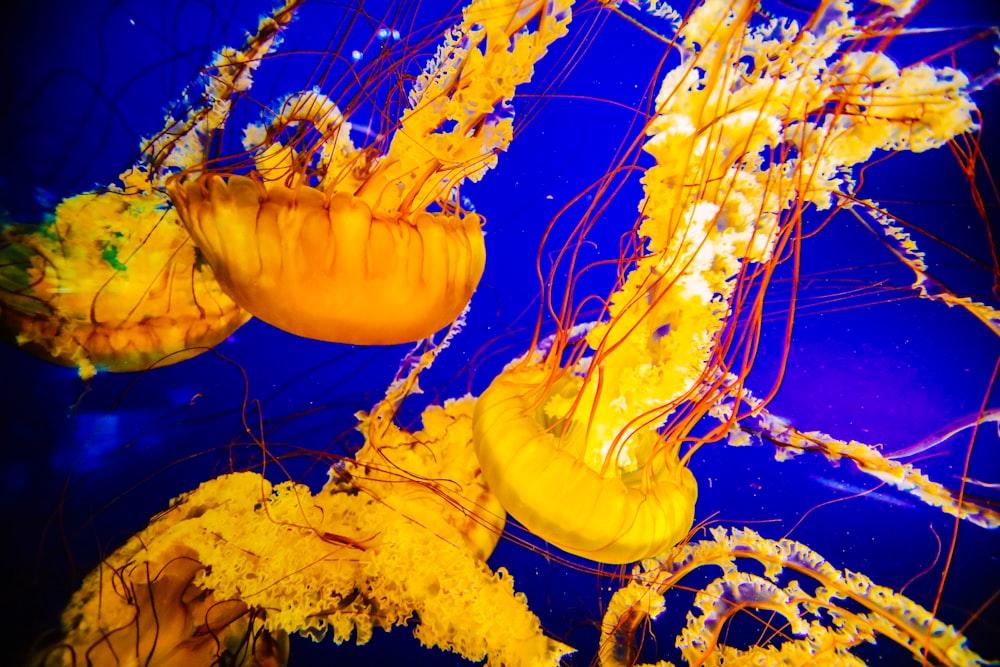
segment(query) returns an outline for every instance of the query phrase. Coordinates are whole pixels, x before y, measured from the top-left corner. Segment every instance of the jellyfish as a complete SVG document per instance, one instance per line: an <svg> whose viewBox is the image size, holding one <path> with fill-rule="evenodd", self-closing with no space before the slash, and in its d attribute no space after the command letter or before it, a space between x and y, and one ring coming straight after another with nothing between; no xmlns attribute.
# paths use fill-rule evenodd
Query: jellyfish
<svg viewBox="0 0 1000 667"><path fill-rule="evenodd" d="M1 233L4 260L2 302L0 308L5 336L35 355L58 364L77 367L85 380L100 370L123 372L142 370L155 363L177 363L219 343L249 319L249 315L223 293L212 276L199 265L197 253L175 215L170 214L165 197L141 185L133 190L114 188L102 193L86 193L62 201L50 222L39 225L7 225Z"/></svg>
<svg viewBox="0 0 1000 667"><path fill-rule="evenodd" d="M242 49L220 49L201 90L187 93L180 118L168 113L164 130L143 142L139 159L106 188L69 197L59 203L51 217L38 225L5 223L0 228L0 327L5 337L40 357L59 364L77 367L85 380L100 370L126 372L179 362L220 343L251 317L223 291L185 230L163 189L166 174L188 165L201 154L200 143L227 120L232 93L249 89L253 71L273 46L278 33L292 18L300 0L291 0L263 18Z"/></svg>
<svg viewBox="0 0 1000 667"><path fill-rule="evenodd" d="M504 513L482 479L471 443L472 397L429 407L423 414L423 429L409 434L392 424L390 414L437 352L433 352L390 388L385 398L359 420L367 444L353 457L331 465L327 484L317 492L289 480L275 485L257 472L228 472L179 497L90 573L63 612L63 633L35 656L38 665L113 664L122 655L148 665L207 664L285 665L289 656L286 637L290 632L319 641L368 643L375 630L412 624L414 636L425 646L441 648L489 665L556 665L573 649L546 635L507 571L485 565L503 527Z"/></svg>
<svg viewBox="0 0 1000 667"><path fill-rule="evenodd" d="M173 179L167 188L182 220L227 293L255 316L286 331L314 339L366 345L380 345L414 341L445 327L464 310L485 268L485 250L481 215L463 209L457 191L463 180L479 181L512 139L512 98L517 86L531 79L534 66L554 40L566 33L571 2L471 2L409 91L407 104L384 154L376 146L356 148L350 136L350 108L345 115L324 93L309 91L287 97L267 127L248 128L245 144L259 148L251 174L225 173L206 165ZM322 139L313 145L282 144L280 137L294 127L311 126Z"/></svg>
<svg viewBox="0 0 1000 667"><path fill-rule="evenodd" d="M783 257L797 253L803 211L845 207L857 183L852 168L868 161L879 151L927 151L975 128L968 78L958 70L921 64L900 68L884 53L858 49L854 38L866 29L854 22L848 3L827 3L805 27L776 19L753 26L754 3L707 0L694 9L676 35L682 63L663 77L644 148L657 162L643 174L644 196L634 253L623 262L620 280L597 323L577 324L567 302L547 297L560 331L509 365L477 400L474 427L476 446L488 483L510 513L535 534L563 550L604 564L637 561L660 554L685 538L693 523L698 484L686 465L701 444L721 439L736 418L731 410L722 427L698 434L696 427L725 400L742 395L758 342L761 309L771 275Z"/></svg>

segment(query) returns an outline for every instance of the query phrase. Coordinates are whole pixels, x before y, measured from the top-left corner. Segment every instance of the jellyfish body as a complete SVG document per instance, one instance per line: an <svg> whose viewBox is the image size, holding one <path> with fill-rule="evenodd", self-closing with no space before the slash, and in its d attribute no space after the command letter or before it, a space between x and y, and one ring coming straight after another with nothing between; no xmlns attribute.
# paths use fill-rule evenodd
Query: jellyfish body
<svg viewBox="0 0 1000 667"><path fill-rule="evenodd" d="M606 477L573 454L583 443L572 443L573 435L558 436L560 424L549 424L541 407L546 404L537 387L547 388L543 372L536 368L508 371L498 377L478 399L475 416L475 442L486 480L505 508L535 534L563 550L603 563L627 563L667 550L686 536L693 523L697 486L693 473L679 464ZM657 435L648 431L639 436L651 440Z"/></svg>
<svg viewBox="0 0 1000 667"><path fill-rule="evenodd" d="M196 583L206 568L197 560L195 551L183 545L172 545L157 561L130 561L119 552L114 555L117 567L102 565L84 581L80 591L66 607L63 617L65 634L54 644L40 646L30 663L36 667L73 667L84 664L95 667L130 664L152 667L188 667L198 665L226 664L241 667L285 667L288 663L288 638L286 633L262 631L259 626L262 613L250 610L241 600L219 599ZM115 578L118 586L102 589L101 576ZM145 555L132 544L121 549L130 555Z"/></svg>
<svg viewBox="0 0 1000 667"><path fill-rule="evenodd" d="M0 327L6 336L37 356L62 365L78 367L83 378L91 377L97 370L126 372L144 369L155 363L177 363L221 342L250 317L220 289L209 268L199 261L196 249L163 194L137 185L126 175L132 185L103 192L86 193L64 200L57 208L52 221L42 225L11 225L0 230Z"/></svg>
<svg viewBox="0 0 1000 667"><path fill-rule="evenodd" d="M256 153L254 169L247 175L206 171L168 184L168 189L184 222L229 295L256 316L284 330L310 338L358 344L400 343L425 338L457 318L467 305L486 267L481 216L462 210L456 189L466 180L479 180L513 138L510 102L517 85L531 79L534 63L545 54L548 43L566 33L570 2L556 2L472 2L413 85L406 108L384 154L377 146L354 147L347 118L327 96L314 90L290 95L268 125L248 128L245 146ZM318 144L280 143L289 131L310 125L322 139Z"/></svg>
<svg viewBox="0 0 1000 667"><path fill-rule="evenodd" d="M494 572L484 563L502 529L503 513L495 514L465 432L470 429L471 398L427 410L424 429L415 435L377 425L379 408L363 424L374 428L381 443L368 442L355 459L331 469L328 483L316 494L305 485L288 482L273 485L256 472L224 474L179 497L90 573L63 613L63 636L39 655L41 665L117 665L119 656L139 655L145 665L259 664L287 664L286 633L366 644L376 628L411 627L419 642L494 665L556 665L571 648L547 636L505 570ZM468 494L456 500L455 490Z"/></svg>
<svg viewBox="0 0 1000 667"><path fill-rule="evenodd" d="M208 175L172 190L173 199L192 236L227 293L257 317L285 331L309 338L357 344L392 344L420 339L448 325L464 310L485 268L485 246L479 216L472 213L446 215L421 212L404 221L376 217L365 201L344 192L328 196L316 188L305 186L293 188L273 183L262 184L248 177Z"/></svg>

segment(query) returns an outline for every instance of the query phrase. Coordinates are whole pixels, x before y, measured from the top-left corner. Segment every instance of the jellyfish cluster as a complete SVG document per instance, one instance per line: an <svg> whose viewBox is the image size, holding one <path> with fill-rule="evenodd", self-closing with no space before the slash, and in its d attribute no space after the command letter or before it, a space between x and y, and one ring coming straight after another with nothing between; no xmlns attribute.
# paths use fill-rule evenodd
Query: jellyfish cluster
<svg viewBox="0 0 1000 667"><path fill-rule="evenodd" d="M301 637L322 644L367 644L383 633L410 633L421 646L487 665L854 665L887 655L934 665L984 665L1000 653L977 640L995 624L998 592L985 591L976 610L942 604L961 536L993 536L1000 523L992 456L973 449L1000 421L991 394L999 374L997 300L937 255L946 251L998 278L1000 268L923 230L865 187L869 173L906 155L951 151L972 204L957 213L987 229L995 194L984 187L981 134L991 127L976 102L1000 75L1000 62L965 66L967 50L995 52L998 29L959 34L922 25L919 2L824 0L808 12L746 0L702 0L687 8L655 3L554 0L473 0L461 8L353 10L321 29L308 0L287 0L263 15L240 47L221 47L112 184L63 198L39 224L4 220L0 229L0 329L13 344L45 361L74 368L87 385L112 372L151 382L174 363L181 370L225 351L251 319L356 354L379 348L400 357L387 381L348 403L353 434L329 435L354 444L313 451L264 436L265 410L245 392L239 414L248 457L228 452L127 537L119 537L77 578L55 629L34 640L24 659L30 665L294 665ZM948 339L941 346L982 346L972 357L995 366L973 414L893 452L863 432L785 418L783 384L795 371L799 329L872 295L888 304L897 298L977 327L986 343ZM532 245L494 258L492 210L474 205L539 118L585 98L566 83L585 58L600 58L609 25L628 28L653 79L621 106L630 120L619 137L593 122L581 142L545 135L575 152L612 144L610 162L576 198L552 203L546 218L526 220L513 189L494 198L513 210L502 223L544 230ZM949 534L931 528L939 553L909 580L882 582L850 565L850 525L829 525L826 532L844 531L845 553L822 553L795 530L826 502L798 513L793 526L752 513L768 474L795 476L805 458L826 472L809 474L812 485L907 512L928 511ZM580 608L526 594L532 572L507 561L526 553L549 569L587 572L591 633L554 632L552 615ZM824 233L850 220L889 259L886 280L837 283ZM535 279L533 300L477 350L467 346L478 316L517 274ZM745 499L721 513L706 510L735 475ZM325 50L295 47L295 35L305 29L328 33ZM897 41L920 42L919 57L896 58ZM449 358L467 362L456 381L441 377ZM912 582L935 577L936 591L909 595ZM946 469L933 464L948 447L962 449ZM288 74L299 58L313 64L301 79Z"/></svg>

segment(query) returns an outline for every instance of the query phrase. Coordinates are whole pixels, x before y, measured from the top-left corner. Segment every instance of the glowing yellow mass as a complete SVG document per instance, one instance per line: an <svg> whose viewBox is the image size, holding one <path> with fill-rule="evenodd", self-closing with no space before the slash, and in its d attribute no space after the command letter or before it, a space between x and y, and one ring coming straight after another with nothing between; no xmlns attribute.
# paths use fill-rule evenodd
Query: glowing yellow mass
<svg viewBox="0 0 1000 667"><path fill-rule="evenodd" d="M579 391L581 382L561 377L550 393L542 370L529 368L510 370L501 375L477 401L474 425L479 459L491 489L495 491L508 512L536 534L561 549L601 562L624 563L647 557L649 551L662 552L683 538L693 523L697 486L692 473L676 462L652 473L641 468L619 478L606 476L583 462L579 456L581 436L576 425L566 427L544 414L546 404L568 398ZM646 433L644 450L651 451L655 443L655 434Z"/></svg>
<svg viewBox="0 0 1000 667"><path fill-rule="evenodd" d="M77 366L85 379L99 370L124 372L142 370L156 362L177 363L219 343L251 317L220 289L209 268L199 264L195 248L165 196L148 188L138 176L132 186L101 193L85 193L65 200L57 207L53 221L36 225L10 225L0 230L0 253L4 260L0 275L0 327L17 343L38 356L62 365Z"/></svg>
<svg viewBox="0 0 1000 667"><path fill-rule="evenodd" d="M385 154L372 157L371 151L353 146L349 122L331 100L316 91L289 96L267 128L256 126L247 130L247 149L258 149L256 173L246 176L205 172L167 186L182 218L227 293L255 316L291 333L322 340L369 345L416 341L446 326L464 310L486 266L481 217L463 208L457 190L465 179L479 180L513 138L509 104L517 85L527 81L550 43L567 32L570 2L475 2L471 3L409 92L409 102ZM310 122L324 138L320 146L283 145L274 139L284 128Z"/></svg>

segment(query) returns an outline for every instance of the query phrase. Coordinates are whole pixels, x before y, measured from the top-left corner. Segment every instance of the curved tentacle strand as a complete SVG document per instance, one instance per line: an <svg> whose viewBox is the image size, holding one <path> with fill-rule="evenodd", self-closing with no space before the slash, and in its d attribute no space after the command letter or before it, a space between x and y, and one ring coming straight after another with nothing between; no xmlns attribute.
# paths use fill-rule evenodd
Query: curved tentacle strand
<svg viewBox="0 0 1000 667"><path fill-rule="evenodd" d="M664 594L683 585L684 579L696 569L709 565L721 568L723 574L698 590L694 601L698 613L689 613L687 626L676 641L688 665L786 664L791 665L864 665L851 650L882 635L904 647L918 659L941 665L990 665L970 648L960 632L935 618L931 612L901 594L871 581L864 574L838 569L807 546L789 539L769 540L748 529L728 531L721 527L711 530L711 538L682 545L665 558L648 560L634 569L631 582L617 591L608 606L602 628L601 665L625 665L618 657L628 653L635 630L645 618L654 618L665 609ZM727 623L736 613L758 611L774 612L788 621L786 639L741 650L722 644ZM762 576L739 570L740 561L757 561L765 568ZM795 579L783 585L780 578L785 570L812 583L811 593Z"/></svg>

